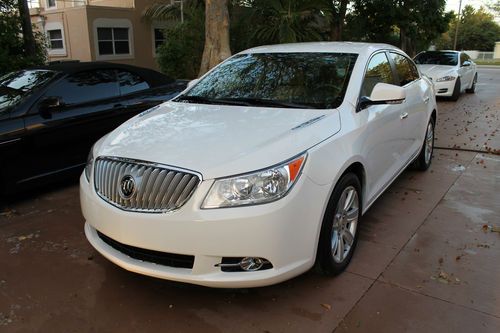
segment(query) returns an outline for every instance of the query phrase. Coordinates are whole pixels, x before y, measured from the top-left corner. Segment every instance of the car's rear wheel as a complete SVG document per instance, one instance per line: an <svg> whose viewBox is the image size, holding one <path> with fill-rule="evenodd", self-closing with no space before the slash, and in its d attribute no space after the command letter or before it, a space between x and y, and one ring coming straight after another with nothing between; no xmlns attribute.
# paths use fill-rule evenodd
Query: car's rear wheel
<svg viewBox="0 0 500 333"><path fill-rule="evenodd" d="M423 171L427 170L430 166L432 161L432 157L434 146L435 121L432 117L429 122L427 127L423 144L420 153L415 161L415 165L417 169Z"/></svg>
<svg viewBox="0 0 500 333"><path fill-rule="evenodd" d="M471 87L467 89L466 90L467 93L474 93L475 91L475 89L477 81L477 73L476 73L473 79L473 81Z"/></svg>
<svg viewBox="0 0 500 333"><path fill-rule="evenodd" d="M342 272L348 265L352 257L358 238L358 226L361 215L361 187L360 182L356 175L352 173L347 173L340 179L335 188L330 199L322 224L316 259L316 267L319 272L325 275L336 275Z"/></svg>
<svg viewBox="0 0 500 333"><path fill-rule="evenodd" d="M457 78L454 88L452 96L449 98L453 101L457 101L459 98L461 87L461 85L460 78Z"/></svg>

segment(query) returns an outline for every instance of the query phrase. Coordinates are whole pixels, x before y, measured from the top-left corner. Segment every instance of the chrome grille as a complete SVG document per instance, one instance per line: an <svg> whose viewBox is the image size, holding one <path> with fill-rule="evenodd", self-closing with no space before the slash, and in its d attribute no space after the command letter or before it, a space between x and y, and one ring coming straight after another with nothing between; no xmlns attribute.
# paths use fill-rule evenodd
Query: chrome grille
<svg viewBox="0 0 500 333"><path fill-rule="evenodd" d="M156 213L171 211L181 207L190 197L201 180L200 176L191 172L157 164L113 157L99 157L96 161L94 167L94 187L100 197L117 207L125 210ZM132 177L133 185L124 182L129 182Z"/></svg>

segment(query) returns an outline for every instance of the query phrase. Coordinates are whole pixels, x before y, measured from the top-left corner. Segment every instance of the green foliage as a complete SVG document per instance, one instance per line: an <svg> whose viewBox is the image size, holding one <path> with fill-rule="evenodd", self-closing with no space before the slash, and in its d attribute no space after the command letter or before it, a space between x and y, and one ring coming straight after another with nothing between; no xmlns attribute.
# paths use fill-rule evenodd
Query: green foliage
<svg viewBox="0 0 500 333"><path fill-rule="evenodd" d="M321 1L301 0L254 0L252 3L252 9L251 17L253 34L251 38L264 44L275 43L287 43L322 40L318 24L318 20L323 3Z"/></svg>
<svg viewBox="0 0 500 333"><path fill-rule="evenodd" d="M348 25L346 29L347 35L354 40L361 40L373 42L386 42L393 43L397 40L396 44L412 55L417 50L426 48L430 43L434 39L447 30L449 21L452 17L452 13L445 13L445 0L431 0L427 1L417 0L354 0L354 10L348 18Z"/></svg>
<svg viewBox="0 0 500 333"><path fill-rule="evenodd" d="M159 48L157 58L161 71L167 75L176 78L192 79L197 77L201 62L204 45L204 26L205 22L204 17L205 13L204 2L201 0L189 0L184 2L184 22L181 22L181 16L178 4L171 5L169 0L166 4L159 3L146 10L145 17L149 19L154 19L166 21L171 23L169 27L164 30L164 34L166 38L165 42Z"/></svg>
<svg viewBox="0 0 500 333"><path fill-rule="evenodd" d="M500 40L500 26L495 22L493 14L488 13L482 6L478 11L468 5L464 7L460 20L457 42L457 49L462 50L492 51L496 42ZM450 25L448 32L444 33L436 42L436 46L441 49L452 49L455 37L457 20L456 17Z"/></svg>
<svg viewBox="0 0 500 333"><path fill-rule="evenodd" d="M35 33L36 47L36 51L34 56L27 56L24 47L22 35L22 22L17 9L17 1L13 0L1 0L0 5L0 75L12 71L24 68L31 66L43 64L46 60L46 55L45 40L43 34L39 33Z"/></svg>

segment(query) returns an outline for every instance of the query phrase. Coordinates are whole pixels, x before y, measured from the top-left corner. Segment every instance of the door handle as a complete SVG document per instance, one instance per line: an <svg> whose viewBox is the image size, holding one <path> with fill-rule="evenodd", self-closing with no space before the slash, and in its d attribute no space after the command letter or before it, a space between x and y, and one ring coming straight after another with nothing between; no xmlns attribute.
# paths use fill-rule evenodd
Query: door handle
<svg viewBox="0 0 500 333"><path fill-rule="evenodd" d="M424 99L424 103L427 104L429 101L430 97L425 97Z"/></svg>
<svg viewBox="0 0 500 333"><path fill-rule="evenodd" d="M118 104L114 104L113 107L114 108L120 108L124 107L124 105L120 103L116 103Z"/></svg>
<svg viewBox="0 0 500 333"><path fill-rule="evenodd" d="M406 119L408 117L408 113L406 112L405 112L401 114L400 117L402 119Z"/></svg>

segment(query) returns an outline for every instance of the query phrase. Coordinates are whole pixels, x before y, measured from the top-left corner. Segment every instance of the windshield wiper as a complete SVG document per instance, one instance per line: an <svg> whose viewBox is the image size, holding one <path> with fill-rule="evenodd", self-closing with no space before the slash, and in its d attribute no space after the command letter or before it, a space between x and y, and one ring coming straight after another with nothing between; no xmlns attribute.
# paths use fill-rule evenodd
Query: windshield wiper
<svg viewBox="0 0 500 333"><path fill-rule="evenodd" d="M250 106L258 105L261 106L279 107L290 108L303 108L308 109L312 108L317 109L318 107L314 105L280 101L266 99L241 97L241 98L218 99L215 101L220 101L224 103L241 103Z"/></svg>
<svg viewBox="0 0 500 333"><path fill-rule="evenodd" d="M318 107L314 105L279 101L266 99L252 98L241 97L239 98L210 98L201 96L193 95L182 95L175 99L176 102L182 101L206 104L211 104L251 106L256 106L254 105L263 106L273 107L296 108L303 108L308 109L312 108L317 109Z"/></svg>
<svg viewBox="0 0 500 333"><path fill-rule="evenodd" d="M190 102L206 104L216 104L213 99L204 97L203 96L189 95L182 95L178 97L173 101L180 102Z"/></svg>

